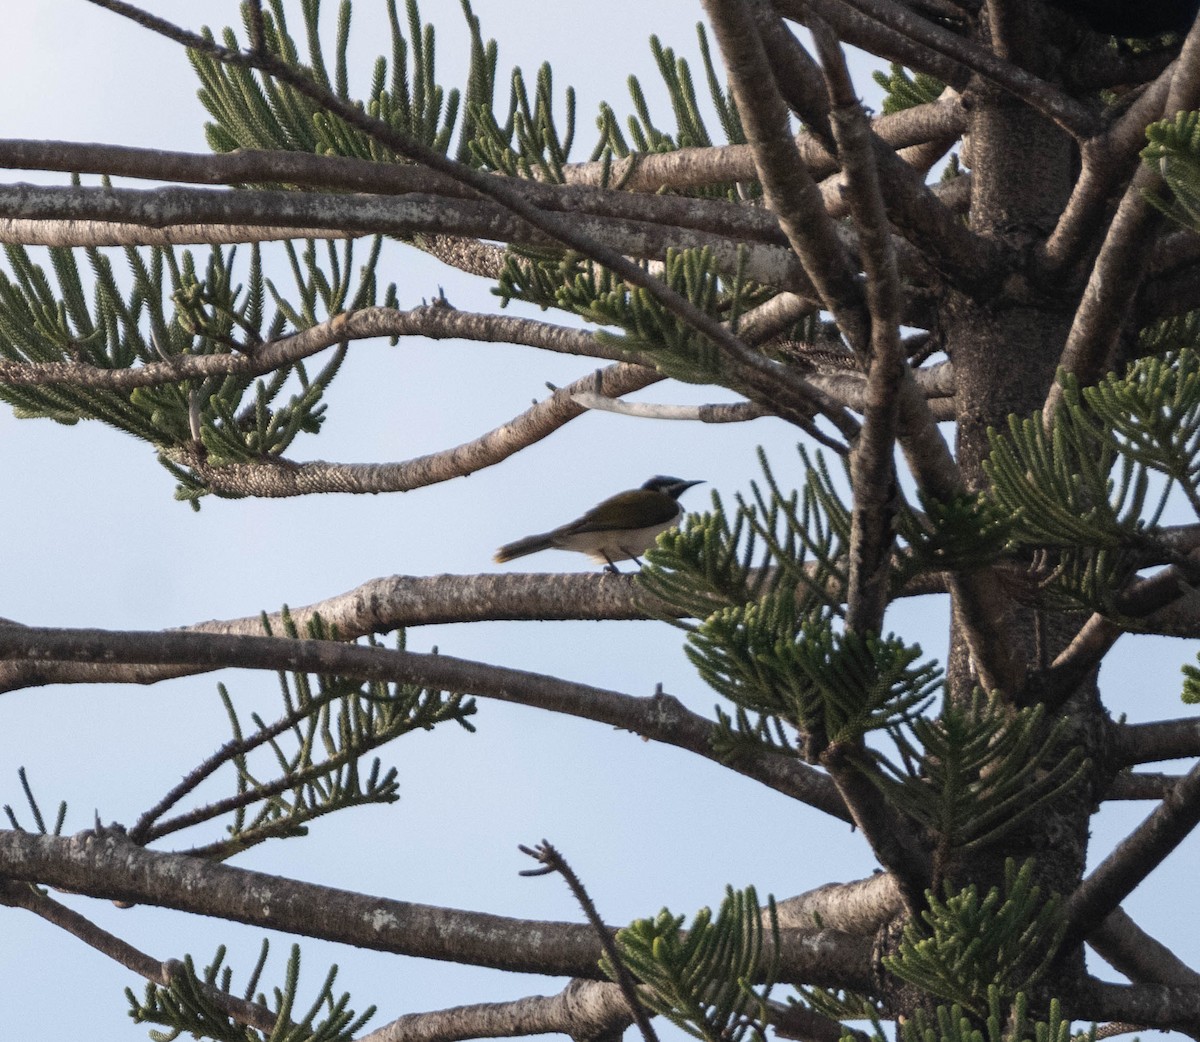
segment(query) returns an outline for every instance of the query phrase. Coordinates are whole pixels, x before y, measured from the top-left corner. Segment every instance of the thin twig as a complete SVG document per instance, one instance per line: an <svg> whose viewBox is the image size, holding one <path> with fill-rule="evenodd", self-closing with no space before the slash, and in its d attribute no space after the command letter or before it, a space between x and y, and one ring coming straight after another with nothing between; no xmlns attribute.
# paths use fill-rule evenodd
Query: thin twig
<svg viewBox="0 0 1200 1042"><path fill-rule="evenodd" d="M584 912L600 943L615 979L641 1033L646 1042L658 1042L658 1038L638 994L637 983L623 961L612 933L600 916L596 907L582 882L560 852L548 840L544 839L535 849L522 845L518 848L527 855L541 863L542 869L524 871L519 874L528 876L555 873L561 875Z"/></svg>
<svg viewBox="0 0 1200 1042"><path fill-rule="evenodd" d="M44 894L34 885L0 879L0 904L21 908L30 911L74 936L96 950L155 984L167 988L176 974L183 972L183 965L176 960L159 961L98 926L90 920ZM197 981L198 986L207 999L237 1022L270 1034L278 1028L278 1016L265 1007L239 998L219 988Z"/></svg>

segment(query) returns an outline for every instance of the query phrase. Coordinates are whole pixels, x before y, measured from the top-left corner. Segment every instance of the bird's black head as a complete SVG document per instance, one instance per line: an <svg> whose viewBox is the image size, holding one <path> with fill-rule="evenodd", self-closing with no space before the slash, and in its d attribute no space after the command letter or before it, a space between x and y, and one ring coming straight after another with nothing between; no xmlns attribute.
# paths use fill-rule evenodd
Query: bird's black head
<svg viewBox="0 0 1200 1042"><path fill-rule="evenodd" d="M664 475L657 475L647 480L641 487L645 490L657 491L677 499L687 489L703 482L702 480L686 480Z"/></svg>

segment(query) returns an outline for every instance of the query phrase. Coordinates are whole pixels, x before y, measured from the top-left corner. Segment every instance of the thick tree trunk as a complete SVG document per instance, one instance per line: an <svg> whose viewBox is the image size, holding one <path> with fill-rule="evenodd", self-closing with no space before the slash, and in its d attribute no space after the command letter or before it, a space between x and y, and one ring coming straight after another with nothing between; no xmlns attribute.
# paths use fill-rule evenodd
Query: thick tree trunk
<svg viewBox="0 0 1200 1042"><path fill-rule="evenodd" d="M981 488L987 483L982 464L988 454L988 428L1005 429L1008 415L1027 416L1042 406L1051 387L1079 293L1079 286L1044 286L1033 276L1029 258L1052 230L1069 196L1078 164L1074 144L1063 131L1012 98L981 89L970 93L969 165L972 173L971 226L976 232L1000 240L1012 250L1013 265L1007 279L991 288L988 297L956 294L945 302L945 349L953 362L957 385L957 457L969 487ZM1066 895L1079 883L1085 867L1089 817L1095 795L1090 785L1081 787L1029 822L997 851L969 858L951 868L955 889L974 882L984 889L1002 882L1005 859L1036 857L1041 886ZM1083 619L1045 613L1010 599L1002 627L1018 657L1032 673L1048 664L1070 639ZM1093 677L1071 700L1066 710L1072 721L1066 743L1082 746L1096 760L1104 730ZM951 698L965 699L978 684L962 633L952 631L948 675ZM1054 990L1062 995L1084 967L1081 953L1059 975Z"/></svg>

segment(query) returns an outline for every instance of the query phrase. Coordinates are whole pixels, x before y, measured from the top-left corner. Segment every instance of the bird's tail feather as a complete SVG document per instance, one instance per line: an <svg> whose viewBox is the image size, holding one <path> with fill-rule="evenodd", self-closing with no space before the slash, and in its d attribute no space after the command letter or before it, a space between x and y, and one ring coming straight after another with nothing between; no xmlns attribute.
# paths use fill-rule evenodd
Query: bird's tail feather
<svg viewBox="0 0 1200 1042"><path fill-rule="evenodd" d="M496 550L493 560L497 563L502 563L547 549L552 547L552 533L542 533L529 536L505 545Z"/></svg>

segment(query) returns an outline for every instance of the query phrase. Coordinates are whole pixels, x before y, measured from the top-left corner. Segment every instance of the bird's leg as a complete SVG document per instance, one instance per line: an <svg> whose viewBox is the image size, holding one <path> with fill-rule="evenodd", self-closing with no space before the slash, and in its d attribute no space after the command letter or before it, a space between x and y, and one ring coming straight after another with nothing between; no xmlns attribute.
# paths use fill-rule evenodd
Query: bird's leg
<svg viewBox="0 0 1200 1042"><path fill-rule="evenodd" d="M605 550L601 550L602 553L607 563L604 570L613 574L622 574Z"/></svg>

